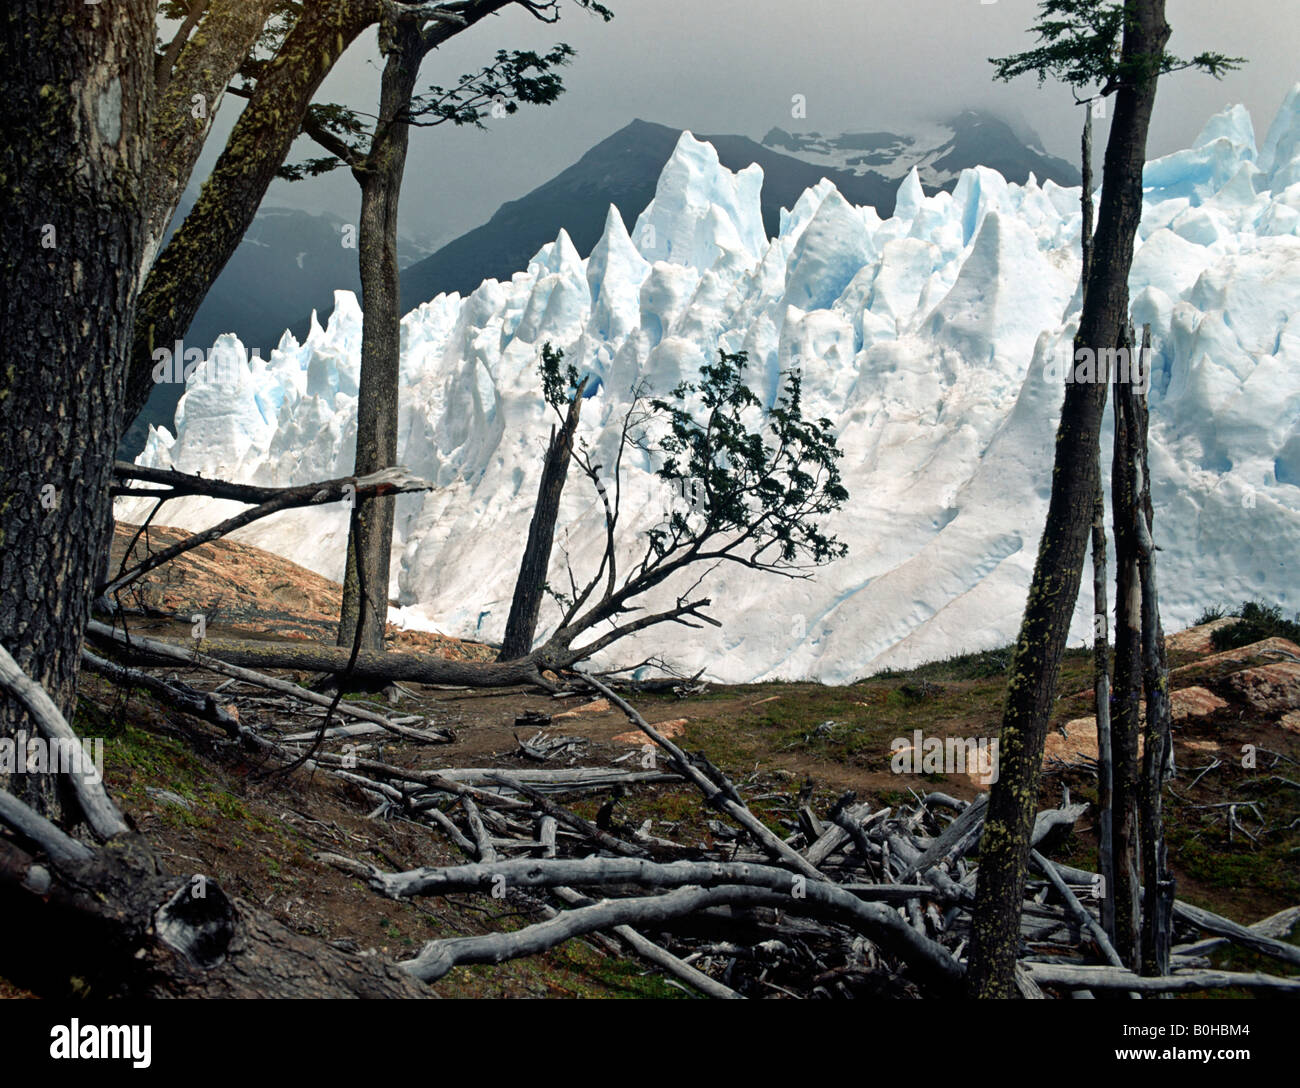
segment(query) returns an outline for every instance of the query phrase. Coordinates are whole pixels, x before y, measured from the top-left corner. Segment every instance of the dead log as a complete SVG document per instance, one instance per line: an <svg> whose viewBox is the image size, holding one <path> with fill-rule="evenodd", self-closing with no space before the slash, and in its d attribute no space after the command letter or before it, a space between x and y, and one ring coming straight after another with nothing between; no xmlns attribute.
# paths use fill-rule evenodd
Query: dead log
<svg viewBox="0 0 1300 1088"><path fill-rule="evenodd" d="M1233 988L1279 993L1300 994L1300 979L1281 978L1260 973L1205 970L1179 971L1163 976L1142 976L1123 968L1065 964L1051 964L1023 962L1022 966L1033 980L1040 985L1097 990L1125 990L1149 993L1180 993Z"/></svg>
<svg viewBox="0 0 1300 1088"><path fill-rule="evenodd" d="M526 797L546 815L571 828L610 852L633 858L647 858L651 853L644 848L623 842L576 814L552 801L534 788L503 773L493 775L498 783Z"/></svg>
<svg viewBox="0 0 1300 1088"><path fill-rule="evenodd" d="M742 995L688 964L627 925L618 925L610 931L626 943L635 953L706 996L726 1000L743 1000ZM552 888L555 895L571 906L589 906L594 902L566 887Z"/></svg>
<svg viewBox="0 0 1300 1088"><path fill-rule="evenodd" d="M5 648L0 644L0 685L22 704L45 738L84 756L84 763L66 776L89 825L98 837L105 840L130 830L121 813L109 797L97 770L82 746L81 741L44 689L25 674Z"/></svg>
<svg viewBox="0 0 1300 1088"><path fill-rule="evenodd" d="M1283 941L1256 932L1231 920L1182 901L1175 901L1173 905L1173 917L1217 936L1225 938L1235 943L1296 966L1300 966L1300 948Z"/></svg>
<svg viewBox="0 0 1300 1088"><path fill-rule="evenodd" d="M641 926L662 924L717 906L766 906L797 914L805 914L849 925L911 965L924 978L942 991L953 992L963 974L963 968L945 948L912 930L893 909L861 901L836 886L823 881L804 881L801 887L806 896L791 895L792 873L780 872L788 887L779 891L753 886L681 887L661 895L604 901L561 914L556 918L517 931L429 942L416 958L401 965L417 977L429 982L441 977L454 966L471 963L496 963L545 951L573 937L626 924ZM555 874L573 875L572 865L588 862L587 873L563 883L593 883L603 864L617 860L593 858L550 863ZM509 865L538 867L543 863L533 860L516 863L499 863L495 868L503 873ZM540 883L546 874L540 873L533 883Z"/></svg>
<svg viewBox="0 0 1300 1088"><path fill-rule="evenodd" d="M1258 932L1219 915L1181 900L1176 900L1173 905L1173 916L1175 920L1181 921L1250 949L1300 967L1300 948ZM1066 879L1083 884L1090 883L1096 879L1096 874L1058 863L1056 868Z"/></svg>
<svg viewBox="0 0 1300 1088"><path fill-rule="evenodd" d="M1047 877L1062 899L1070 912L1086 929L1091 935L1110 965L1123 968L1123 963L1105 931L1078 899L1057 870L1054 864L1036 850L1031 850L1030 859Z"/></svg>
<svg viewBox="0 0 1300 1088"><path fill-rule="evenodd" d="M219 726L233 736L240 730L238 720L209 693L198 692L178 684L169 683L139 669L135 669L106 660L84 648L81 655L82 663L95 672L124 687L142 687L164 703L180 711Z"/></svg>
<svg viewBox="0 0 1300 1088"><path fill-rule="evenodd" d="M505 773L513 782L523 783L540 792L561 792L680 781L680 774L664 771L625 771L603 767L548 769L518 768L507 770L489 768L447 768L438 770L439 775L446 779L468 785L483 787L492 784L500 785L500 778Z"/></svg>
<svg viewBox="0 0 1300 1088"><path fill-rule="evenodd" d="M187 647L167 641L123 632L99 621L92 620L87 623L87 633L100 641L142 656L209 670L296 698L314 705L334 708L335 713L375 724L389 732L423 741L453 741L455 735L447 731L422 731L396 725L383 715L373 710L341 701L334 707L334 699L287 681L245 668L198 650L196 645ZM211 648L213 640L204 640L201 644L206 650ZM345 666L348 653L347 649L339 649ZM400 655L384 654L379 656L387 658ZM268 646L282 645L278 643L262 643Z"/></svg>
<svg viewBox="0 0 1300 1088"><path fill-rule="evenodd" d="M129 640L102 622L92 621L87 626L88 633L173 660L182 660L211 669L215 660L230 666L262 670L279 669L340 674L347 671L350 649L309 643L210 638L201 641L202 653L196 653L194 647L132 634ZM476 687L501 687L517 685L535 685L550 689L551 685L543 680L538 662L530 658L507 663L457 661L426 655L391 651L381 652L360 650L349 677L363 683L402 681L433 684L452 684Z"/></svg>
<svg viewBox="0 0 1300 1088"><path fill-rule="evenodd" d="M971 848L978 839L982 831L988 803L988 794L982 793L955 819L944 830L911 865L907 866L898 876L901 883L945 861L955 860Z"/></svg>
<svg viewBox="0 0 1300 1088"><path fill-rule="evenodd" d="M824 880L823 874L804 857L781 840L756 818L740 800L733 786L722 775L722 784L716 782L699 769L681 749L657 731L629 704L603 683L586 674L580 674L585 682L605 696L625 714L631 722L667 753L676 769L700 788L707 802L724 812L749 832L761 846L775 858L786 862L798 871L815 880Z"/></svg>
<svg viewBox="0 0 1300 1088"><path fill-rule="evenodd" d="M1285 909L1246 927L1250 933L1262 937L1279 939L1288 937L1300 922L1300 905ZM1227 937L1213 937L1173 948L1173 954L1186 957L1200 957L1231 943Z"/></svg>

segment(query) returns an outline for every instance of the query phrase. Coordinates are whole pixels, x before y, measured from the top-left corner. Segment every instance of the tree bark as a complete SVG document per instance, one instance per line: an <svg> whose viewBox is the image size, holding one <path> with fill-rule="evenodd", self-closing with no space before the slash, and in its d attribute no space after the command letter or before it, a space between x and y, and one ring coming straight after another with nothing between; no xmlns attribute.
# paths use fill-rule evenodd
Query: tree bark
<svg viewBox="0 0 1300 1088"><path fill-rule="evenodd" d="M265 69L190 213L152 266L140 294L126 395L125 419L133 419L145 405L153 388L153 352L158 345L170 349L187 331L204 297L242 240L257 211L262 198L298 134L303 116L319 85L348 45L380 16L378 0L321 0L307 5L276 56Z"/></svg>
<svg viewBox="0 0 1300 1088"><path fill-rule="evenodd" d="M546 455L534 510L514 592L499 661L509 661L525 656L531 651L546 585L560 503L572 454L574 437L579 422L585 383L585 378L573 395L561 429L557 434L553 429Z"/></svg>
<svg viewBox="0 0 1300 1088"><path fill-rule="evenodd" d="M1026 876L1030 832L1037 803L1045 733L1056 694L1061 661L1081 581L1097 480L1097 445L1107 388L1105 382L1068 383L1056 443L1052 493L1029 596L1011 666L1000 743L1000 777L992 788L981 857L967 987L977 997L1014 997L1020 913ZM1128 313L1128 279L1142 207L1142 181L1147 135L1158 81L1153 67L1119 89L1104 168L1102 198L1090 274L1076 347L1097 350L1115 346ZM1161 57L1170 33L1163 0L1128 0L1123 50L1126 61Z"/></svg>
<svg viewBox="0 0 1300 1088"><path fill-rule="evenodd" d="M400 281L397 254L398 209L411 129L401 118L411 101L425 49L419 24L409 19L398 23L385 38L388 51L381 82L379 117L369 153L358 175L363 190L359 231L359 265L362 290L363 324L354 472L362 476L396 464L401 330ZM382 653L388 602L396 498L389 496L361 501L349 539L338 640L339 646L352 646L360 627L360 648Z"/></svg>
<svg viewBox="0 0 1300 1088"><path fill-rule="evenodd" d="M1093 570L1094 628L1094 694L1098 741L1098 822L1101 925L1112 943L1115 936L1114 890L1115 884L1112 833L1113 811L1113 762L1110 701L1111 687L1106 558L1105 497L1100 468L1100 448L1098 444L1097 487L1094 496L1091 547ZM1092 107L1087 104L1081 143L1081 222L1082 286L1085 303L1087 283L1091 273L1094 220L1092 154Z"/></svg>
<svg viewBox="0 0 1300 1088"><path fill-rule="evenodd" d="M458 661L421 654L361 651L350 674L351 679L364 683L388 683L395 681L487 687L500 687L543 683L539 663L531 658L509 663ZM229 664L256 669L289 669L310 672L344 673L350 656L348 648L308 643L209 638L201 643L201 653ZM158 642L193 657L196 651L193 645L187 647L161 640L143 640L138 637L132 640L147 656L149 642ZM93 624L90 632L112 644L117 643L105 625Z"/></svg>
<svg viewBox="0 0 1300 1088"><path fill-rule="evenodd" d="M398 967L373 958L350 955L320 941L295 933L250 903L228 897L216 883L200 874L178 875L162 872L148 843L135 834L115 837L111 849L96 850L85 860L68 859L54 867L37 860L11 841L0 840L0 913L25 939L0 945L0 973L18 985L47 997L69 997L69 981L78 978L93 997L275 998L328 997L408 998L429 996L429 991Z"/></svg>
<svg viewBox="0 0 1300 1088"><path fill-rule="evenodd" d="M142 275L149 271L206 140L227 87L252 48L278 0L213 0L192 34L180 48L173 69L159 73L157 98L150 137L148 185L148 222L142 262Z"/></svg>
<svg viewBox="0 0 1300 1088"><path fill-rule="evenodd" d="M1145 883L1142 906L1142 974L1163 975L1169 974L1173 907L1177 884L1168 869L1162 810L1162 791L1173 764L1170 703L1166 649L1159 609L1155 547L1153 539L1154 520L1148 459L1149 416L1145 395L1150 376L1146 369L1150 345L1150 327L1144 329L1141 359L1143 388L1131 395L1136 443L1139 484L1138 516L1141 533L1139 557L1143 681L1146 704L1146 721L1141 803L1142 858Z"/></svg>
<svg viewBox="0 0 1300 1088"><path fill-rule="evenodd" d="M145 224L145 173L153 72L154 4L145 0L124 0L110 5L50 4L44 0L10 0L0 17L0 94L6 105L6 132L0 162L7 295L0 319L0 340L12 355L0 371L0 511L0 633L21 670L43 687L66 717L74 705L82 633L95 580L108 548L113 444L122 424L122 388ZM55 775L0 776L0 784L47 817L57 818L63 809ZM0 693L0 735L34 731L23 706Z"/></svg>
<svg viewBox="0 0 1300 1088"><path fill-rule="evenodd" d="M1105 500L1098 467L1098 486L1094 502L1092 538L1094 613L1094 689L1098 742L1098 815L1099 867L1101 878L1100 911L1103 929L1113 943L1115 934L1114 890L1115 874L1112 831L1113 825L1113 747L1112 743L1110 653L1108 634L1107 573L1105 515Z"/></svg>
<svg viewBox="0 0 1300 1088"><path fill-rule="evenodd" d="M1116 946L1128 967L1136 970L1140 961L1139 784L1139 744L1142 676L1141 653L1142 606L1138 562L1138 484L1136 468L1136 436L1130 383L1116 375L1114 459L1112 469L1112 502L1114 514L1116 562L1115 690L1112 703L1113 777L1113 806L1111 848L1114 873L1113 901ZM1122 343L1127 350L1133 339L1127 331Z"/></svg>
<svg viewBox="0 0 1300 1088"><path fill-rule="evenodd" d="M152 267L141 293L126 396L126 419L133 419L145 405L153 388L153 350L158 346L169 348L185 335L206 294L235 251L256 214L262 198L300 131L302 121L319 85L348 46L364 30L384 17L382 0L317 0L307 5L276 56L261 75L194 207ZM457 10L462 21L444 23L425 37L431 48L517 0L471 0Z"/></svg>

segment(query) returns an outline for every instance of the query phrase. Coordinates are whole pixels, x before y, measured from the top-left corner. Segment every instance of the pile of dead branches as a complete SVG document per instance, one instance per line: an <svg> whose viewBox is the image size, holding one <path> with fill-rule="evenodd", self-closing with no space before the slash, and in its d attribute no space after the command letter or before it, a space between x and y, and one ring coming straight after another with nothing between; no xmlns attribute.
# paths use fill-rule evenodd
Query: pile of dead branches
<svg viewBox="0 0 1300 1088"><path fill-rule="evenodd" d="M430 941L404 968L425 981L435 981L457 965L499 962L544 951L574 937L611 938L697 991L714 997L796 997L919 996L957 993L962 982L987 796L968 803L938 792L915 796L909 804L873 810L849 792L821 816L792 797L786 835L756 817L730 779L703 756L682 751L601 681L582 678L626 713L677 775L692 782L720 818L710 822L711 842L682 842L654 833L651 824L624 828L613 817L616 801L638 776L592 767L566 772L481 770L417 775L364 760L353 778L369 777L365 788L407 815L437 824L471 864L394 873L336 854L319 858L366 879L376 892L391 899L477 893L521 902L541 919L521 930ZM1211 970L1206 954L1227 940L1299 967L1300 950L1276 938L1296 922L1296 909L1250 929L1184 903L1175 904L1177 946L1170 975L1144 978L1124 968L1095 916L1100 885L1096 875L1048 860L1044 853L1067 833L1087 808L1067 799L1061 806L1038 814L1030 859L1040 877L1029 882L1022 914L1019 983L1025 997L1088 992L1170 993L1232 986L1251 990L1300 992L1300 979ZM557 796L581 789L613 790L594 823L566 808Z"/></svg>
<svg viewBox="0 0 1300 1088"><path fill-rule="evenodd" d="M680 750L603 681L577 672L568 678L616 705L647 738L641 769L572 765L584 748L579 737L520 739L521 753L542 765L567 756L568 767L412 769L369 757L357 738L387 734L414 741L448 743L455 735L422 719L336 701L277 678L92 623L90 634L118 656L174 668L169 677L87 652L87 664L122 684L146 687L165 702L224 731L229 742L285 769L299 767L346 781L373 805L371 817L410 819L449 839L470 864L391 873L334 853L318 859L364 878L378 895L395 898L482 893L538 919L521 929L431 941L402 967L407 975L432 983L457 965L498 962L539 953L579 936L617 953L631 952L693 990L712 997L929 996L961 992L988 795L966 802L935 791L892 807L875 809L849 792L819 815L807 796L763 795L769 809L785 809L785 816L760 820L735 783L702 754ZM1038 876L1026 886L1017 979L1025 997L1112 991L1140 995L1234 987L1250 990L1300 992L1300 978L1213 970L1207 955L1229 941L1296 968L1300 950L1282 940L1300 915L1298 907L1249 928L1179 901L1174 908L1175 945L1169 974L1144 978L1124 968L1096 917L1101 883L1094 874L1048 860L1052 848L1086 811L1066 796L1061 806L1038 813L1030 858ZM708 841L690 842L619 822L616 807L627 791L652 784L688 780L711 810ZM66 843L15 806L0 820L49 851ZM566 797L593 792L609 795L593 823L565 806ZM216 687L203 692L178 679L176 667L223 675ZM328 728L322 707L331 702L343 723Z"/></svg>

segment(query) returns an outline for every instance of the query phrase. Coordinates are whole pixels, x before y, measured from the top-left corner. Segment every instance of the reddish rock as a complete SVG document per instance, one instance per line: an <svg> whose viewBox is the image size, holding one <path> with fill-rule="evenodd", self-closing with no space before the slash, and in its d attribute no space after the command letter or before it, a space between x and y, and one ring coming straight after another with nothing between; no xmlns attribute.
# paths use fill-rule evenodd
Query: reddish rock
<svg viewBox="0 0 1300 1088"><path fill-rule="evenodd" d="M671 739L683 733L689 719L681 718L657 723L651 723L653 728L665 738ZM616 735L611 739L616 743L639 745L653 743L645 733L638 729Z"/></svg>
<svg viewBox="0 0 1300 1088"><path fill-rule="evenodd" d="M1286 712L1300 709L1300 663L1286 661L1247 669L1231 675L1227 681L1247 702L1255 710L1266 713Z"/></svg>
<svg viewBox="0 0 1300 1088"><path fill-rule="evenodd" d="M1206 654L1214 652L1210 636L1216 630L1239 622L1238 617L1224 617L1207 623L1192 627L1168 636L1165 641L1168 650Z"/></svg>
<svg viewBox="0 0 1300 1088"><path fill-rule="evenodd" d="M1226 701L1204 687L1194 686L1173 691L1170 697L1171 715L1174 722L1207 717L1228 705Z"/></svg>
<svg viewBox="0 0 1300 1088"><path fill-rule="evenodd" d="M602 713L610 710L611 705L607 699L599 698L568 711L553 715L553 720L570 719L581 716Z"/></svg>
<svg viewBox="0 0 1300 1088"><path fill-rule="evenodd" d="M1170 675L1175 676L1194 669L1201 669L1207 666L1219 666L1246 662L1263 655L1270 651L1279 651L1300 657L1300 646L1284 638L1273 637L1242 647L1223 651L1171 671Z"/></svg>

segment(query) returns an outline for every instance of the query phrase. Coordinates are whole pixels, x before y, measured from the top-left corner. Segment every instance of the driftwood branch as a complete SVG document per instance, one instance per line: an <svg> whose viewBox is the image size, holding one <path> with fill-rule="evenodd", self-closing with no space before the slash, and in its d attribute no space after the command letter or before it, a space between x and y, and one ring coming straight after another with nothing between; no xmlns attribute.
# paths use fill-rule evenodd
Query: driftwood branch
<svg viewBox="0 0 1300 1088"><path fill-rule="evenodd" d="M441 977L454 966L470 963L494 963L542 952L573 937L626 924L644 925L669 922L717 906L765 906L834 920L851 926L904 959L940 988L951 991L962 977L963 968L946 949L911 929L895 911L877 904L864 902L828 882L804 880L797 889L807 895L792 894L791 873L780 873L788 888L778 891L756 886L723 885L714 887L685 886L661 895L600 901L515 932L435 941L427 944L418 957L401 965L417 977L428 982ZM599 872L599 865L592 865L592 875L563 883L590 883ZM583 859L600 864L614 859Z"/></svg>
<svg viewBox="0 0 1300 1088"><path fill-rule="evenodd" d="M85 753L81 741L44 689L25 674L5 648L0 645L0 685L23 705L45 738L63 745L75 746L76 750ZM67 775L87 822L98 837L104 840L129 830L124 818L108 795L101 778L87 754L83 764L84 769Z"/></svg>
<svg viewBox="0 0 1300 1088"><path fill-rule="evenodd" d="M156 553L102 587L97 594L102 599L109 598L144 575L189 550L222 537L257 520L287 509L377 496L432 489L432 484L414 477L404 468L394 467L361 477L348 477L300 486L280 489L254 507L231 517L211 528L195 534ZM187 490L175 494L211 494L211 491L198 490L200 478L192 477ZM160 498L174 497L160 494Z"/></svg>
<svg viewBox="0 0 1300 1088"><path fill-rule="evenodd" d="M650 725L636 710L609 687L587 674L580 674L585 682L605 696L625 714L631 722L668 754L674 767L697 786L705 796L707 802L723 811L750 833L760 845L774 857L788 864L797 871L815 880L824 880L823 874L803 856L786 844L757 819L741 801L728 781L720 785L704 774L684 752Z"/></svg>
<svg viewBox="0 0 1300 1088"><path fill-rule="evenodd" d="M1038 985L1061 986L1072 989L1107 990L1123 990L1147 993L1175 993L1234 988L1281 993L1300 993L1300 979L1289 979L1257 973L1205 970L1179 971L1163 976L1142 976L1123 968L1061 964L1031 963L1022 964L1028 974Z"/></svg>

